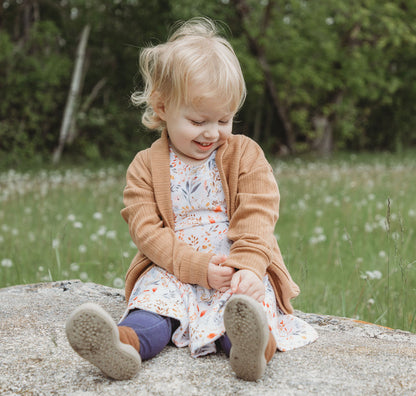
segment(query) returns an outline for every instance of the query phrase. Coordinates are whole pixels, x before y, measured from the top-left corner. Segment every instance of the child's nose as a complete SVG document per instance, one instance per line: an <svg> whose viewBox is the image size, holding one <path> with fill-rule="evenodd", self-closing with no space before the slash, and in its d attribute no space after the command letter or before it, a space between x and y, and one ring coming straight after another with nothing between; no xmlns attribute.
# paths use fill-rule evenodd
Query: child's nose
<svg viewBox="0 0 416 396"><path fill-rule="evenodd" d="M210 124L208 124L204 132L204 137L211 140L216 139L219 135L219 128L218 124L214 123Z"/></svg>

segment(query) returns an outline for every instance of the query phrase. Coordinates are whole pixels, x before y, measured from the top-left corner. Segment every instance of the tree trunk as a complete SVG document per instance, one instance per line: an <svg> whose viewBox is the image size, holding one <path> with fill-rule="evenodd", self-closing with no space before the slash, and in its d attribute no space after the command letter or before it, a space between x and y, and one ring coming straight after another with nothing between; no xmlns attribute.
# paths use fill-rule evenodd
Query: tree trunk
<svg viewBox="0 0 416 396"><path fill-rule="evenodd" d="M333 131L331 122L328 117L322 116L315 116L312 121L314 127L316 132L316 136L313 142L313 147L320 155L325 157L331 155L333 148Z"/></svg>
<svg viewBox="0 0 416 396"><path fill-rule="evenodd" d="M67 142L72 121L74 116L76 104L79 98L82 75L82 69L85 58L85 54L90 30L90 26L86 25L83 30L81 36L77 49L77 53L76 57L75 66L72 78L71 85L67 100L60 132L58 145L54 151L52 160L54 164L57 164L60 160L64 146Z"/></svg>
<svg viewBox="0 0 416 396"><path fill-rule="evenodd" d="M260 43L250 32L248 28L249 23L248 18L250 13L250 9L245 0L233 0L232 2L235 7L242 26L248 41L250 51L258 60L265 80L266 86L272 100L272 105L281 121L283 126L286 140L286 145L292 153L295 149L295 132L291 121L289 117L287 109L281 101L278 95L278 90L274 81L270 65L268 62L264 49ZM272 5L272 0L269 0L269 4L266 8L262 23L262 34L265 31L270 18Z"/></svg>
<svg viewBox="0 0 416 396"><path fill-rule="evenodd" d="M104 78L100 79L94 87L80 108L79 113L82 114L86 114L89 108L98 95L101 90L105 85L108 79ZM67 140L67 144L72 144L76 138L78 134L76 123L77 117L73 116Z"/></svg>

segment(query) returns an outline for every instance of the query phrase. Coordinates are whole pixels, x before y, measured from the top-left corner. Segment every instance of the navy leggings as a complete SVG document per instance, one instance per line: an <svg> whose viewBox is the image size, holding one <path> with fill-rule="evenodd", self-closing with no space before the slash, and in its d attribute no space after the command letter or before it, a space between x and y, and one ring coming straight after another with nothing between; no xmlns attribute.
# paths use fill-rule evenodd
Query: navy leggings
<svg viewBox="0 0 416 396"><path fill-rule="evenodd" d="M157 355L170 341L173 333L179 325L179 321L168 317L161 316L151 312L137 309L129 312L128 316L123 321L119 323L119 326L126 326L132 328L138 336L140 343L140 355L143 361L149 359ZM231 343L228 337L224 335L218 341L218 342L228 357L231 347Z"/></svg>

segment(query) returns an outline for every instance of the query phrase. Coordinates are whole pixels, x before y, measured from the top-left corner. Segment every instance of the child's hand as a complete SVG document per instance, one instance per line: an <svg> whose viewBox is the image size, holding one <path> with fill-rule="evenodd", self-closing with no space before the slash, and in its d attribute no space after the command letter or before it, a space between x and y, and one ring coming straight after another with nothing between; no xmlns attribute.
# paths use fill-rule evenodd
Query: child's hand
<svg viewBox="0 0 416 396"><path fill-rule="evenodd" d="M230 267L219 265L226 262L227 256L223 255L214 255L211 259L208 266L208 283L211 288L219 291L224 292L229 289L231 285L231 281L232 277L235 272L235 269Z"/></svg>
<svg viewBox="0 0 416 396"><path fill-rule="evenodd" d="M231 289L234 294L243 294L253 298L259 302L263 302L265 295L265 288L262 281L259 279L255 273L249 270L240 270L235 273L232 278L231 283Z"/></svg>

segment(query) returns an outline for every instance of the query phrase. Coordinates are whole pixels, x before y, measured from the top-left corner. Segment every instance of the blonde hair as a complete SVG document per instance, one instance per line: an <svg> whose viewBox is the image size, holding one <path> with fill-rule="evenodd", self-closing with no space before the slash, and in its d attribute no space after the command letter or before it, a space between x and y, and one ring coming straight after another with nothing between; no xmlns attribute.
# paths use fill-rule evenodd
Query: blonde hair
<svg viewBox="0 0 416 396"><path fill-rule="evenodd" d="M145 110L142 117L143 124L150 129L164 129L164 123L153 110L153 103L161 97L165 104L176 106L184 105L193 105L197 100L215 98L222 102L229 111L235 113L242 105L245 99L246 91L244 79L239 62L231 45L224 37L220 36L216 24L208 18L194 18L182 24L170 37L166 43L143 49L140 55L140 67L144 82L144 89L133 93L131 97L132 103L137 106L144 106ZM198 96L191 96L190 86L197 88Z"/></svg>

